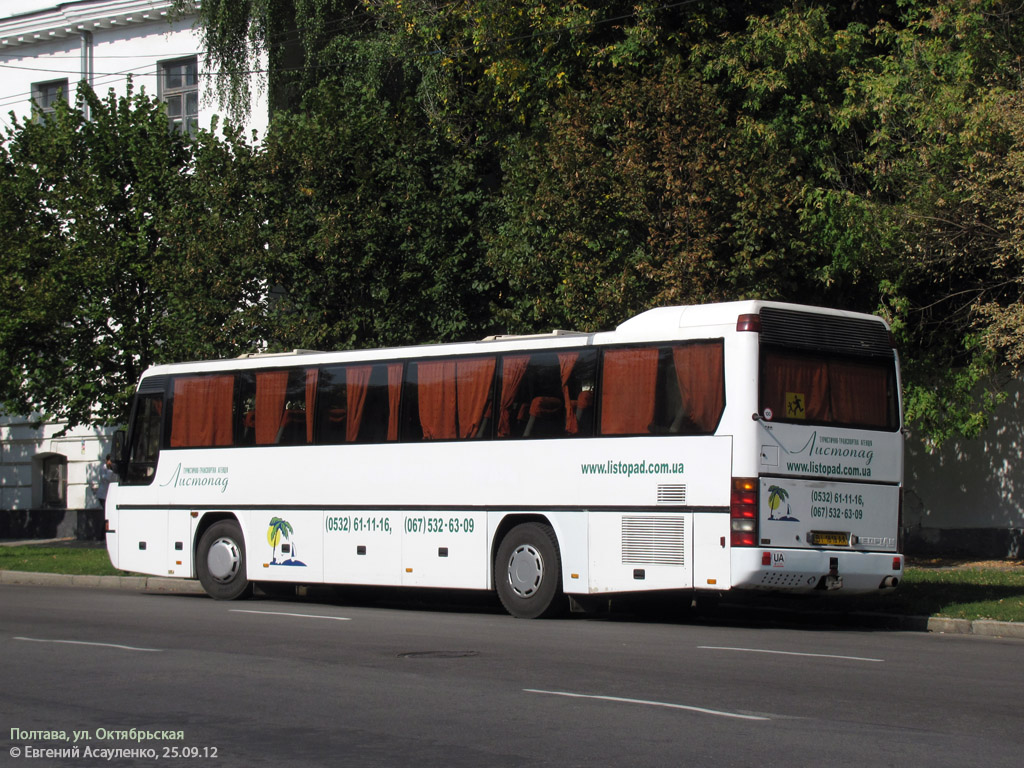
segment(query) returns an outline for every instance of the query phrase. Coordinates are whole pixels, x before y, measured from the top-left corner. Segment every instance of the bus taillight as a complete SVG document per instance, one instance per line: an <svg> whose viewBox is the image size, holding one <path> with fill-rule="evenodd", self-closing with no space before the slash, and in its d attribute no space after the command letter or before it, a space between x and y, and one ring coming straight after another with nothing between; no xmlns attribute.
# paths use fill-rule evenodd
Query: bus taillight
<svg viewBox="0 0 1024 768"><path fill-rule="evenodd" d="M731 540L732 546L752 547L757 545L757 482L755 478L733 478L730 502L731 534Z"/></svg>
<svg viewBox="0 0 1024 768"><path fill-rule="evenodd" d="M759 333L761 330L761 316L758 314L744 314L738 316L736 328L737 332L752 332Z"/></svg>

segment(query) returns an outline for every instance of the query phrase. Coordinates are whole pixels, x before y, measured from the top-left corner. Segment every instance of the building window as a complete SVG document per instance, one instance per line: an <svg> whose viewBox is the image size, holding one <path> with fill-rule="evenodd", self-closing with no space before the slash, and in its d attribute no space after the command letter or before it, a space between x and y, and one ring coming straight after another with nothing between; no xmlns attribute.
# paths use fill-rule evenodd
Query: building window
<svg viewBox="0 0 1024 768"><path fill-rule="evenodd" d="M169 122L172 129L188 135L195 135L198 128L199 98L198 85L198 65L196 57L182 59L160 63L160 98L166 103Z"/></svg>
<svg viewBox="0 0 1024 768"><path fill-rule="evenodd" d="M44 118L54 112L56 103L60 101L67 103L69 90L67 79L32 84L32 97L38 109Z"/></svg>
<svg viewBox="0 0 1024 768"><path fill-rule="evenodd" d="M47 508L58 508L63 509L67 508L67 458L61 455L52 455L43 459L42 464L43 481L42 488L42 498L43 506Z"/></svg>

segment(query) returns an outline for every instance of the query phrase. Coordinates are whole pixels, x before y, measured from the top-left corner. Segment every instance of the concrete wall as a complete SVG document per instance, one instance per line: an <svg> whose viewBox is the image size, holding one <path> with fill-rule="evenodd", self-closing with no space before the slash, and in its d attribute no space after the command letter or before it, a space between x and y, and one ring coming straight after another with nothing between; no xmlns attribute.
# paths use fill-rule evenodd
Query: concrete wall
<svg viewBox="0 0 1024 768"><path fill-rule="evenodd" d="M1024 558L1024 416L1024 386L1016 381L1008 390L1007 400L996 412L984 434L976 440L951 440L939 450L929 453L919 440L908 440L906 458L904 520L908 553L953 554L999 558Z"/></svg>

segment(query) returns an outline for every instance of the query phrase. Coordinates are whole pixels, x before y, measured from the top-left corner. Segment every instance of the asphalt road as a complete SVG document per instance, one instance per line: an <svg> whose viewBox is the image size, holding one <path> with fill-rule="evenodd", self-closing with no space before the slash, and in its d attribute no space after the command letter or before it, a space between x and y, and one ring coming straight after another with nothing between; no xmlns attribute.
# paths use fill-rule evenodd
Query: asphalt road
<svg viewBox="0 0 1024 768"><path fill-rule="evenodd" d="M552 621L518 621L477 603L468 610L348 604L343 600L217 602L201 596L0 585L0 765L381 766L877 766L1018 766L1023 752L1024 641L914 633L728 623L655 623L644 619L574 618ZM151 756L105 759L117 749L155 749ZM131 728L161 735L156 740L132 741Z"/></svg>

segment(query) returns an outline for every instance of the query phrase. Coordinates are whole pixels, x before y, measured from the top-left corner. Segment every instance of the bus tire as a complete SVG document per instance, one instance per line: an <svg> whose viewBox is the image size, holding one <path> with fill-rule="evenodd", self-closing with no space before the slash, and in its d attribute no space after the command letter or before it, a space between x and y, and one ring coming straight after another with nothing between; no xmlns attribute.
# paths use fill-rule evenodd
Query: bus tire
<svg viewBox="0 0 1024 768"><path fill-rule="evenodd" d="M210 597L221 600L232 600L248 597L252 591L252 583L247 579L245 545L241 530L237 522L233 520L223 520L213 524L203 535L200 540L197 553L196 567L200 583Z"/></svg>
<svg viewBox="0 0 1024 768"><path fill-rule="evenodd" d="M495 585L500 601L509 614L517 618L546 618L561 613L565 607L562 593L560 556L556 536L550 526L538 523L525 523L512 528L502 540L497 552L495 563Z"/></svg>

